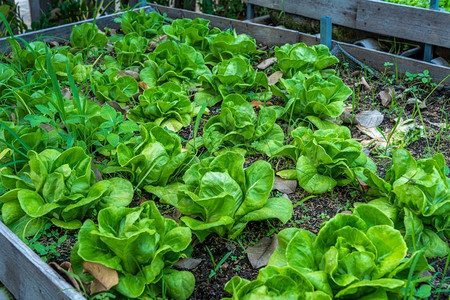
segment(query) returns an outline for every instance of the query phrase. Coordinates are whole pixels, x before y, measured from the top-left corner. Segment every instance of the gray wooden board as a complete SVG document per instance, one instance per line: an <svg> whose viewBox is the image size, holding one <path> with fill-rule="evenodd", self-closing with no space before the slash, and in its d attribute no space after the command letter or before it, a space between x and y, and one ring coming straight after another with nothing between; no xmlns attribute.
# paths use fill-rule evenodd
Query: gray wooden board
<svg viewBox="0 0 450 300"><path fill-rule="evenodd" d="M324 16L332 17L334 24L355 28L357 5L358 0L277 0L273 1L267 0L245 0L246 2L260 6L287 12L288 13L299 15L315 19L319 19Z"/></svg>
<svg viewBox="0 0 450 300"><path fill-rule="evenodd" d="M450 13L421 8L378 1L368 0L362 0L358 3L356 18L356 28L362 30L380 34L385 34L406 39L440 46L450 48Z"/></svg>
<svg viewBox="0 0 450 300"><path fill-rule="evenodd" d="M69 299L80 300L85 298L79 293L49 266L0 221L0 280L17 299L51 300L56 299L62 300Z"/></svg>
<svg viewBox="0 0 450 300"><path fill-rule="evenodd" d="M332 23L360 30L397 37L414 41L450 48L450 13L443 11L437 11L375 0L277 0L273 1L265 0L244 0L249 3L298 15L318 20L324 16L332 17Z"/></svg>

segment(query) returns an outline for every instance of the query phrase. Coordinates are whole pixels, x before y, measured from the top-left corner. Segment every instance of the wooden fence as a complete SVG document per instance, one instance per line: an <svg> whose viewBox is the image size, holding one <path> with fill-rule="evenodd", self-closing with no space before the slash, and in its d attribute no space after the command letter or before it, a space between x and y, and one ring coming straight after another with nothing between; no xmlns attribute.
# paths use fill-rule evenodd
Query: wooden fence
<svg viewBox="0 0 450 300"><path fill-rule="evenodd" d="M438 11L375 0L243 0L248 3L314 19L319 19L324 16L331 17L334 24L340 25L351 28L379 34L387 35L399 38L450 48L450 13L443 11Z"/></svg>

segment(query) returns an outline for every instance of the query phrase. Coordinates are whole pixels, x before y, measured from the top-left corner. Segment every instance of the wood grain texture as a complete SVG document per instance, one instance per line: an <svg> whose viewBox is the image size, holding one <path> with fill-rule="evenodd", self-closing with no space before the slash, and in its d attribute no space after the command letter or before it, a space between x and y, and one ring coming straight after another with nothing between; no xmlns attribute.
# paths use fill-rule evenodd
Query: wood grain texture
<svg viewBox="0 0 450 300"><path fill-rule="evenodd" d="M78 292L49 266L0 221L0 280L17 299L52 300L64 300L68 299L79 300L86 299Z"/></svg>
<svg viewBox="0 0 450 300"><path fill-rule="evenodd" d="M415 41L450 48L450 13L442 11L438 11L386 2L370 0L360 0L358 4L357 11L356 28L374 33L383 34Z"/></svg>
<svg viewBox="0 0 450 300"><path fill-rule="evenodd" d="M277 0L273 1L267 0L245 0L245 2L277 10L284 11L288 13L299 15L318 20L323 16L332 17L332 23L340 25L355 28L357 6L358 4L358 0Z"/></svg>
<svg viewBox="0 0 450 300"><path fill-rule="evenodd" d="M244 0L248 3L283 11L293 14L319 20L323 16L331 17L334 24L356 29L415 41L450 48L450 13L442 11L437 11L375 0L278 0L274 1L264 0Z"/></svg>

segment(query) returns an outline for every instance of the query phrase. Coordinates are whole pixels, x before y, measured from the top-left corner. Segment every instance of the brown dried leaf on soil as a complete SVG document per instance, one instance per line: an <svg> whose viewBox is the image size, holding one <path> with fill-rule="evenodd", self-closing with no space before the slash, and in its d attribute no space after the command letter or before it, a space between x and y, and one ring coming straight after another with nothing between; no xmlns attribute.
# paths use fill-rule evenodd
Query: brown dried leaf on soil
<svg viewBox="0 0 450 300"><path fill-rule="evenodd" d="M139 81L138 84L139 88L143 91L145 91L145 90L150 88L149 85L148 85L144 82L143 81Z"/></svg>
<svg viewBox="0 0 450 300"><path fill-rule="evenodd" d="M281 178L282 177L275 176L273 187L275 189L283 193L289 194L294 193L297 186L297 180L289 180Z"/></svg>
<svg viewBox="0 0 450 300"><path fill-rule="evenodd" d="M355 119L356 123L362 126L367 127L374 127L378 126L382 123L384 119L384 115L382 114L377 110L372 110L374 111L363 111L355 115Z"/></svg>
<svg viewBox="0 0 450 300"><path fill-rule="evenodd" d="M154 49L162 42L168 39L167 35L162 35L155 38L155 39L150 41L148 45L150 49Z"/></svg>
<svg viewBox="0 0 450 300"><path fill-rule="evenodd" d="M80 286L77 280L71 275L67 272L73 273L73 270L70 262L64 262L59 265L58 264L54 262L50 262L49 265L51 267L77 290L81 290Z"/></svg>
<svg viewBox="0 0 450 300"><path fill-rule="evenodd" d="M121 114L126 115L127 111L125 108L121 107L119 103L115 101L107 101L107 105L108 104L118 112L123 113Z"/></svg>
<svg viewBox="0 0 450 300"><path fill-rule="evenodd" d="M174 267L178 269L185 270L192 270L196 268L203 260L204 259L186 258L182 258L174 264Z"/></svg>
<svg viewBox="0 0 450 300"><path fill-rule="evenodd" d="M268 262L270 257L273 253L278 247L278 242L277 237L275 234L273 238L267 237L262 238L255 246L247 248L246 253L252 267L256 269L266 266Z"/></svg>
<svg viewBox="0 0 450 300"><path fill-rule="evenodd" d="M278 83L279 79L281 79L283 77L283 73L280 71L276 71L268 77L268 85L270 86L275 84Z"/></svg>
<svg viewBox="0 0 450 300"><path fill-rule="evenodd" d="M361 77L361 81L355 84L358 85L363 85L365 89L369 91L370 89L371 91L371 87L367 82L364 77Z"/></svg>
<svg viewBox="0 0 450 300"><path fill-rule="evenodd" d="M117 77L118 78L126 76L130 76L137 81L139 81L140 77L140 75L139 73L132 70L124 70L126 71L119 70Z"/></svg>
<svg viewBox="0 0 450 300"><path fill-rule="evenodd" d="M388 87L383 90L379 92L379 97L380 95L381 102L384 107L388 107L392 101L393 97L395 94L394 90L393 89Z"/></svg>
<svg viewBox="0 0 450 300"><path fill-rule="evenodd" d="M90 289L90 294L92 295L101 292L110 290L114 286L118 284L119 282L118 274L116 270L109 268L103 265L98 263L84 261L83 266L84 271L89 273L96 279L92 283Z"/></svg>
<svg viewBox="0 0 450 300"><path fill-rule="evenodd" d="M274 64L277 60L277 58L276 57L273 57L266 59L257 65L256 68L260 69L261 70L267 69L270 66Z"/></svg>

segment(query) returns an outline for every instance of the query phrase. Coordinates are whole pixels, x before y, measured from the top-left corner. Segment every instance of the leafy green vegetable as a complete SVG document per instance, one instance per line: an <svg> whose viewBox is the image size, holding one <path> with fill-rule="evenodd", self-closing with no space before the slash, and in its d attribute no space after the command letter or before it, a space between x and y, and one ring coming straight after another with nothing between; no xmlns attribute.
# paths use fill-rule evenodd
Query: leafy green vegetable
<svg viewBox="0 0 450 300"><path fill-rule="evenodd" d="M146 68L143 69L140 74L143 81L151 87L153 87L169 81L174 82L184 87L193 87L197 86L199 82L198 78L202 75L209 74L210 72L206 66L202 55L191 46L173 41L165 41L157 46L153 52L147 55L148 59L145 63Z"/></svg>
<svg viewBox="0 0 450 300"><path fill-rule="evenodd" d="M365 178L363 172L364 168L368 168L375 171L376 167L372 160L363 152L361 144L351 138L350 130L346 127L342 126L337 126L333 129L321 129L314 132L310 129L303 127L299 127L291 133L293 140L291 144L283 147L273 155L281 155L289 157L296 162L296 170L291 172L298 180L300 186L308 192L317 194L324 193L333 189L336 185L341 186L346 185L356 180L356 177Z"/></svg>
<svg viewBox="0 0 450 300"><path fill-rule="evenodd" d="M194 19L189 19L186 18L174 20L171 25L164 25L162 29L163 31L168 37L170 39L184 43L202 52L209 51L209 44L211 39L219 33L222 32L217 28L209 29L209 25L210 21L205 19L200 18Z"/></svg>
<svg viewBox="0 0 450 300"><path fill-rule="evenodd" d="M252 55L260 55L265 52L257 50L257 46L255 40L251 36L244 34L239 34L238 36L235 30L229 30L218 33L211 41L210 44L210 49L211 53L205 56L205 62L212 64L237 57L240 57L245 59Z"/></svg>
<svg viewBox="0 0 450 300"><path fill-rule="evenodd" d="M282 197L276 198L268 198L272 189L274 178L274 173L269 163L262 161L257 161L244 170L243 166L245 159L242 155L234 152L228 152L221 155L204 159L200 162L191 166L186 172L183 178L184 184L176 184L170 185L165 188L146 189L161 198L162 202L170 204L179 209L183 215L181 222L193 230L201 242L210 234L216 233L222 236L228 233L229 238L234 238L239 235L249 222L276 218L284 223L288 221L292 214L292 203L287 199Z"/></svg>
<svg viewBox="0 0 450 300"><path fill-rule="evenodd" d="M265 101L271 99L272 93L266 89L268 89L268 79L266 74L255 70L253 68L247 60L239 57L236 57L231 59L222 61L214 67L211 74L207 74L200 77L202 82L203 90L195 94L195 101L200 104L206 103L210 106L212 106L219 102L229 94L241 94L255 100Z"/></svg>
<svg viewBox="0 0 450 300"><path fill-rule="evenodd" d="M281 78L279 84L282 90L286 90L286 94L282 92L276 87L272 86L275 95L283 97L285 104L284 117L292 119L303 118L309 116L315 116L323 119L328 117L337 118L343 111L344 102L352 93L351 89L345 85L339 77L331 76L325 79L318 75L306 76L301 73L297 73L292 79L285 79Z"/></svg>
<svg viewBox="0 0 450 300"><path fill-rule="evenodd" d="M105 47L107 42L107 38L104 33L100 33L98 28L95 24L91 23L84 23L82 24L73 26L70 38L71 43L74 48L78 50L88 50L92 48L101 49Z"/></svg>
<svg viewBox="0 0 450 300"><path fill-rule="evenodd" d="M11 230L19 236L26 236L35 234L49 218L57 226L69 229L76 229L81 227L81 220L94 209L98 209L110 206L126 206L131 202L133 194L131 185L127 180L116 178L100 181L94 184L94 176L91 167L91 159L80 147L74 147L61 153L52 149L46 149L40 153L30 150L27 154L29 162L18 174L14 174L13 169L4 168L0 174L2 184L8 191L0 197L2 204L2 217L5 224L9 226Z"/></svg>
<svg viewBox="0 0 450 300"><path fill-rule="evenodd" d="M131 97L132 97L139 92L138 82L131 76L127 75L119 77L117 76L119 71L118 69L114 69L110 68L112 69L108 69L103 73L98 72L100 71L95 71L92 77L92 81L94 93L97 98L102 101L115 101L123 103L129 102Z"/></svg>
<svg viewBox="0 0 450 300"><path fill-rule="evenodd" d="M279 125L275 124L276 118L276 111L269 107L262 107L257 117L252 105L240 95L234 94L225 97L223 101L220 114L209 119L204 128L203 143L210 152L214 152L223 147L240 147L253 149L258 152L264 153L270 156L283 145L284 137L283 131Z"/></svg>
<svg viewBox="0 0 450 300"><path fill-rule="evenodd" d="M327 222L320 230L317 236L306 230L295 228L284 229L278 235L279 246L270 258L268 266L261 270L257 280L250 283L245 280L234 277L225 288L234 295L235 299L245 299L253 294L261 296L269 295L272 291L276 295L293 296L297 293L306 293L305 299L357 298L368 299L402 299L406 294L404 287L408 281L408 276L411 268L412 275L423 272L431 268L421 252L414 252L411 257L407 257L407 247L400 232L391 226L382 212L366 211L367 206L361 206L356 209L357 215L350 215L338 214ZM418 278L410 284L416 284L427 279ZM305 288L294 290L293 282ZM307 295L315 290L316 295ZM289 282L289 276L293 276L293 280ZM363 219L360 215L369 217Z"/></svg>
<svg viewBox="0 0 450 300"><path fill-rule="evenodd" d="M189 125L192 121L193 109L191 102L179 85L172 82L167 82L167 83L147 89L143 94L139 96L139 105L129 111L128 118L137 122L154 122L159 126L170 130L176 132Z"/></svg>
<svg viewBox="0 0 450 300"><path fill-rule="evenodd" d="M193 291L195 283L195 279L191 272L183 271L178 271L171 269L174 263L184 256L183 252L189 247L191 240L191 232L189 228L181 227L173 220L162 217L154 202L149 201L136 208L126 208L112 207L101 210L98 216L98 226L91 220L87 220L83 225L79 233L79 240L76 246L78 250L72 253L71 261L75 272L82 272L81 262L86 261L98 263L117 271L119 275L119 284L113 288L123 295L130 298L136 298L144 296L158 296L164 289L171 298L178 299L187 299Z"/></svg>
<svg viewBox="0 0 450 300"><path fill-rule="evenodd" d="M135 32L132 32L127 34L121 39L114 43L114 47L117 54L117 62L124 68L135 65L139 65L142 60L143 55L146 49L148 44L148 40L144 37Z"/></svg>
<svg viewBox="0 0 450 300"><path fill-rule="evenodd" d="M368 192L369 199L376 199L370 203L378 207L388 207L395 212L396 227L405 228L406 240L411 252L417 249L426 248L425 254L429 257L443 256L447 255L447 245L435 232L450 236L450 179L445 176L445 160L442 154L438 154L433 157L416 161L407 150L399 149L394 151L392 159L392 165L386 174L387 182L369 170L364 170L364 174L368 178L366 182L370 188ZM398 222L403 219L403 223Z"/></svg>
<svg viewBox="0 0 450 300"><path fill-rule="evenodd" d="M318 71L321 75L327 76L335 74L334 70L323 70L326 68L340 62L337 58L331 54L327 46L320 44L309 47L303 43L299 43L295 44L286 44L281 47L275 47L275 55L278 60L280 69L283 73L285 78L291 78L299 72L306 74L311 74Z"/></svg>
<svg viewBox="0 0 450 300"><path fill-rule="evenodd" d="M149 39L156 37L160 32L162 27L165 20L163 16L155 12L146 13L142 8L139 12L131 10L127 11L122 14L121 18L116 18L114 21L117 23L121 22L121 27L122 31L126 34L131 33L136 33Z"/></svg>
<svg viewBox="0 0 450 300"><path fill-rule="evenodd" d="M291 267L266 267L261 269L256 279L252 281L235 276L226 284L224 290L232 294L232 298L224 298L224 300L271 299L305 299L328 300L332 299L329 295L321 291L316 291L313 285L302 273Z"/></svg>
<svg viewBox="0 0 450 300"><path fill-rule="evenodd" d="M138 188L142 186L147 190L152 190L154 186L164 186L174 181L177 176L181 175L188 166L197 161L195 156L189 151L183 151L179 136L160 127L153 123L149 123L140 125L140 136L126 143L120 143L117 147L117 161L120 166L109 166L102 171L106 173L126 172L134 186Z"/></svg>

